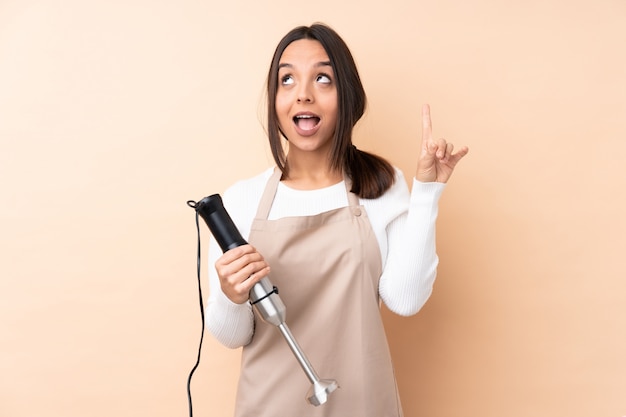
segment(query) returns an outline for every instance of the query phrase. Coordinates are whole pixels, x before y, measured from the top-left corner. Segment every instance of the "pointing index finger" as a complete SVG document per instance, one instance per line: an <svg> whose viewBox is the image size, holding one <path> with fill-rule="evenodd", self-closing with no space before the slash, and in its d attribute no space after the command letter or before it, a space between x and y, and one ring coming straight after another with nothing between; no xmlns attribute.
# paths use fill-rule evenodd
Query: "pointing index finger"
<svg viewBox="0 0 626 417"><path fill-rule="evenodd" d="M432 140L432 125L430 115L430 108L428 104L424 104L422 108L422 115L423 129L422 134L423 138L422 138L424 145Z"/></svg>

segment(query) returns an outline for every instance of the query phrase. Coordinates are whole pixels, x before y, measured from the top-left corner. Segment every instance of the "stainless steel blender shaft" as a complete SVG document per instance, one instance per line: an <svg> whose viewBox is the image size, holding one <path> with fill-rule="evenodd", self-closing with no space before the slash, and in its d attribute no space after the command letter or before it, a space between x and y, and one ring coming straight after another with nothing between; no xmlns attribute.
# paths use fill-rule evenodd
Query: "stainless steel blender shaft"
<svg viewBox="0 0 626 417"><path fill-rule="evenodd" d="M335 380L324 380L320 379L295 339L285 321L286 317L286 308L278 295L278 290L270 282L269 278L265 277L254 286L250 293L250 300L260 316L267 322L275 326L277 326L312 385L307 393L306 398L309 403L316 406L323 404L327 401L329 394L336 390L339 386Z"/></svg>

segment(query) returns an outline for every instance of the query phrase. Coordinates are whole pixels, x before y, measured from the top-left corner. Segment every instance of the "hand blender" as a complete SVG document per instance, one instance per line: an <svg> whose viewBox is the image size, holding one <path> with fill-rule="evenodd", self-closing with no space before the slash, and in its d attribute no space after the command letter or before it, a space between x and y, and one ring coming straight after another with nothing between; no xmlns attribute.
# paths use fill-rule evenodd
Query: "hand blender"
<svg viewBox="0 0 626 417"><path fill-rule="evenodd" d="M269 277L265 277L254 285L250 293L250 301L257 313L264 321L277 327L280 331L312 385L306 395L307 401L314 406L318 406L326 402L329 395L339 387L335 380L320 379L290 331L285 321L286 317L286 308L278 294L278 289L270 282ZM223 252L247 244L237 229L223 205L222 200L218 193L204 198L198 202L188 201L187 204L194 209L205 221Z"/></svg>

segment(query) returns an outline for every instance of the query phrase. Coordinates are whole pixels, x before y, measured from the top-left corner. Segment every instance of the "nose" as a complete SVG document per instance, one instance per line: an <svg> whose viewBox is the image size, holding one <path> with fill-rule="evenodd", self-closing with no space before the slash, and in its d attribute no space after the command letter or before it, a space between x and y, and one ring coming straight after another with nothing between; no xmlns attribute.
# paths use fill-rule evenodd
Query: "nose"
<svg viewBox="0 0 626 417"><path fill-rule="evenodd" d="M310 86L305 83L302 83L298 91L297 96L297 102L300 103L311 103L314 101L312 92Z"/></svg>

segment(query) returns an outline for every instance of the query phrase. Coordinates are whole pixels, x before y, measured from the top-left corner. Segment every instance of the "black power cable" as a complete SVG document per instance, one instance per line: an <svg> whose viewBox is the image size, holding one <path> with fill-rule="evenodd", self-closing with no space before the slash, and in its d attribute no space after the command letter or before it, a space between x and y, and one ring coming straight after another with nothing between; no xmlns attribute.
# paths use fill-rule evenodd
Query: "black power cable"
<svg viewBox="0 0 626 417"><path fill-rule="evenodd" d="M193 417L193 411L191 389L191 380L194 373L200 364L202 346L205 329L204 309L201 280L201 244L198 212L196 210L197 245L197 276L198 286L199 302L201 317L201 333L196 362L189 374L187 382L187 392L189 412L189 417ZM196 202L191 200L187 201L187 205L193 208L196 206Z"/></svg>

